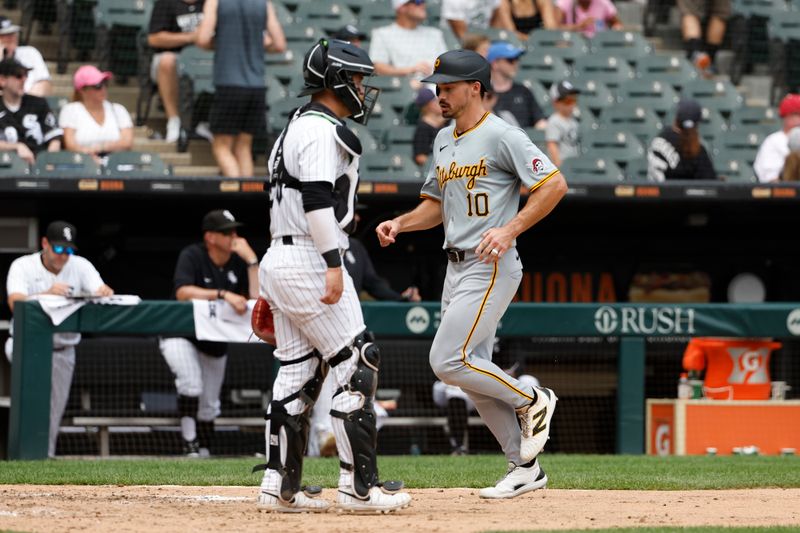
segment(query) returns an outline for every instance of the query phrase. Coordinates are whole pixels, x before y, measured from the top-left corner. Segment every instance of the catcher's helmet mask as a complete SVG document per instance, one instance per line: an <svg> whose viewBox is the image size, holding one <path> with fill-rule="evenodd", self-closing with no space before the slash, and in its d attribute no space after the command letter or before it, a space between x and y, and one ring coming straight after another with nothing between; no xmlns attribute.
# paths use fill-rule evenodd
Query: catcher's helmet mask
<svg viewBox="0 0 800 533"><path fill-rule="evenodd" d="M463 81L471 82L475 81L480 82L485 91L492 92L491 79L491 68L487 60L479 54L473 51L460 49L448 51L442 54L435 60L433 73L420 81L424 83L442 84Z"/></svg>
<svg viewBox="0 0 800 533"><path fill-rule="evenodd" d="M345 41L322 38L305 54L303 73L305 84L298 96L312 95L325 89L331 89L351 112L350 118L357 123L366 124L379 96L380 89L366 84L367 78L374 74L374 65L365 51ZM353 74L362 74L364 78L361 83L364 93L363 100L360 96L353 79Z"/></svg>

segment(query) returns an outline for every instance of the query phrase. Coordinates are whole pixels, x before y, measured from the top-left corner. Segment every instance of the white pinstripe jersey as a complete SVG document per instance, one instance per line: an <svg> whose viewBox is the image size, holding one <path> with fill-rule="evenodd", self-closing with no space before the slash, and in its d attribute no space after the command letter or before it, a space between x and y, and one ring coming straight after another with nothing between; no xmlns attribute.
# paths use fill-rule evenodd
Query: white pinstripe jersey
<svg viewBox="0 0 800 533"><path fill-rule="evenodd" d="M459 135L455 133L455 124L441 129L434 142L430 169L420 195L440 201L445 234L444 248L456 248L473 251L480 242L484 231L507 224L519 212L520 184L532 192L559 171L548 158L530 139L524 131L487 112L476 125Z"/></svg>
<svg viewBox="0 0 800 533"><path fill-rule="evenodd" d="M283 141L283 160L287 173L301 182L325 181L335 185L337 178L346 173L352 174L357 181L358 157L353 157L352 163L350 154L337 142L335 130L338 122L332 117L324 113L315 111L308 111L292 121L282 133ZM311 236L303 207L302 195L299 190L275 185L270 189L270 232L273 239L285 236ZM272 175L276 163L276 154L282 138L279 138L273 147L268 164L268 174ZM339 228L339 249L348 249L348 234ZM350 201L352 211L356 186L353 186Z"/></svg>

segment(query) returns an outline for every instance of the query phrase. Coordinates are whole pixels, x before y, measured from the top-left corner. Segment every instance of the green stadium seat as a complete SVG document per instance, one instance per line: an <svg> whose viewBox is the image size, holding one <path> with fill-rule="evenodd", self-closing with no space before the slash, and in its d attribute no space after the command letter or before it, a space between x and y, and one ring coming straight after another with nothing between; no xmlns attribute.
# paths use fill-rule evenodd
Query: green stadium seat
<svg viewBox="0 0 800 533"><path fill-rule="evenodd" d="M366 153L361 157L359 166L361 178L366 181L412 181L416 182L422 180L422 170L414 163L409 154L405 155L396 154L387 156L387 154L378 152L380 153Z"/></svg>
<svg viewBox="0 0 800 533"><path fill-rule="evenodd" d="M293 24L310 25L314 26L328 32L337 30L343 26L348 24L357 25L358 21L355 15L347 6L342 3L333 1L334 2L311 2L299 4L293 15Z"/></svg>
<svg viewBox="0 0 800 533"><path fill-rule="evenodd" d="M624 130L618 130L602 129L595 132L590 136L582 137L582 154L612 160L618 164L624 165L628 161L645 157L645 150L641 142L632 134Z"/></svg>
<svg viewBox="0 0 800 533"><path fill-rule="evenodd" d="M676 55L659 55L651 55L640 58L637 63L637 75L640 80L651 82L652 81L658 81L670 84L674 89L679 90L688 82L698 79L698 74L697 70L685 57Z"/></svg>
<svg viewBox="0 0 800 533"><path fill-rule="evenodd" d="M525 79L521 82L531 91L534 96L535 100L546 116L550 116L553 111L551 100L549 92L542 84L535 80L529 79Z"/></svg>
<svg viewBox="0 0 800 533"><path fill-rule="evenodd" d="M101 169L90 155L75 152L65 151L58 152L42 152L38 154L33 169L34 175L44 177L56 178L97 177L101 175Z"/></svg>
<svg viewBox="0 0 800 533"><path fill-rule="evenodd" d="M731 3L733 12L749 17L754 16L763 17L769 19L775 17L781 17L789 10L785 0L733 0Z"/></svg>
<svg viewBox="0 0 800 533"><path fill-rule="evenodd" d="M761 143L764 139L763 135L753 132L739 132L732 132L720 138L714 146L713 158L730 159L735 159L743 162L750 166L752 166Z"/></svg>
<svg viewBox="0 0 800 533"><path fill-rule="evenodd" d="M291 98L288 90L275 76L265 75L266 90L266 101L268 105Z"/></svg>
<svg viewBox="0 0 800 533"><path fill-rule="evenodd" d="M268 131L275 134L279 134L281 130L285 127L288 122L290 114L296 109L305 103L305 100L291 97L281 101L270 102L267 114L267 127Z"/></svg>
<svg viewBox="0 0 800 533"><path fill-rule="evenodd" d="M10 178L30 175L31 170L29 164L21 158L19 156L15 151L0 151L0 178Z"/></svg>
<svg viewBox="0 0 800 533"><path fill-rule="evenodd" d="M618 165L612 160L597 156L592 154L568 158L563 160L559 168L567 181L570 185L577 184L610 184L619 183L624 181L624 174Z"/></svg>
<svg viewBox="0 0 800 533"><path fill-rule="evenodd" d="M678 94L675 91L668 83L657 81L650 81L634 80L624 84L617 89L617 101L621 104L632 104L650 108L661 116L674 113L675 108L679 100Z"/></svg>
<svg viewBox="0 0 800 533"><path fill-rule="evenodd" d="M47 96L46 99L51 110L54 114L56 118L58 118L61 108L65 105L70 102L69 98L65 96Z"/></svg>
<svg viewBox="0 0 800 533"><path fill-rule="evenodd" d="M728 133L729 128L727 123L719 111L703 107L702 112L701 123L699 128L699 132L701 137L705 143L712 145L716 144L720 138ZM669 117L669 124L674 120L674 115Z"/></svg>
<svg viewBox="0 0 800 533"><path fill-rule="evenodd" d="M603 129L618 130L626 130L635 135L640 142L645 146L663 129L664 123L660 117L653 111L646 107L638 105L619 105L605 108L600 115L600 123Z"/></svg>
<svg viewBox="0 0 800 533"><path fill-rule="evenodd" d="M396 127L401 125L401 117L393 110L391 106L384 106L379 99L372 111L367 124L368 129L374 134L376 138L380 139L388 129Z"/></svg>
<svg viewBox="0 0 800 533"><path fill-rule="evenodd" d="M412 154L413 148L413 142L416 126L406 125L400 125L386 130L383 139L382 150L398 154L408 155Z"/></svg>
<svg viewBox="0 0 800 533"><path fill-rule="evenodd" d="M749 131L756 127L759 131L763 131L768 128L772 131L776 131L782 128L782 122L776 109L772 107L763 107L747 106L739 109L734 112L731 117L731 130L745 130Z"/></svg>
<svg viewBox="0 0 800 533"><path fill-rule="evenodd" d="M580 107L584 107L589 109L595 114L599 114L602 110L613 106L615 102L615 98L609 88L602 82L594 80L574 78L570 80L577 89L581 91L578 97Z"/></svg>
<svg viewBox="0 0 800 533"><path fill-rule="evenodd" d="M770 60L772 64L773 86L772 101L776 102L788 92L796 92L800 84L800 51L798 51L798 43L800 43L800 2L796 2L793 7L794 10L783 14L779 17L772 18L767 25L767 30L770 40Z"/></svg>
<svg viewBox="0 0 800 533"><path fill-rule="evenodd" d="M396 16L390 2L373 2L364 4L359 11L358 16L359 23L358 26L360 30L369 33L376 28L388 25L394 22Z"/></svg>
<svg viewBox="0 0 800 533"><path fill-rule="evenodd" d="M369 85L376 87L381 89L383 93L393 91L409 91L409 86L407 81L404 77L374 75L369 78Z"/></svg>
<svg viewBox="0 0 800 533"><path fill-rule="evenodd" d="M183 49L178 56L177 60L178 78L185 78L191 82L193 89L193 94L196 95L205 92L214 93L213 74L214 52L206 50L193 46L188 46Z"/></svg>
<svg viewBox="0 0 800 533"><path fill-rule="evenodd" d="M348 121L348 127L359 139L362 145L362 152L364 155L378 152L380 148L380 144L366 126Z"/></svg>
<svg viewBox="0 0 800 533"><path fill-rule="evenodd" d="M301 80L300 86L302 86L302 75L298 74L302 71L299 67L300 61L296 62L279 64L270 64L265 66L265 74L273 77L282 83L285 87L290 88L292 87L292 82L296 80Z"/></svg>
<svg viewBox="0 0 800 533"><path fill-rule="evenodd" d="M629 82L635 78L635 72L631 67L624 59L612 56L588 55L576 59L573 65L573 76L575 80L590 80L605 83L609 88L613 89L622 84Z"/></svg>
<svg viewBox="0 0 800 533"><path fill-rule="evenodd" d="M284 29L292 25L295 19L289 9L285 6L283 2L276 1L272 1L273 6L275 11L276 17L278 21Z"/></svg>
<svg viewBox="0 0 800 533"><path fill-rule="evenodd" d="M95 24L97 29L95 47L95 53L101 69L108 69L121 79L137 75L138 71L138 37L140 32L148 27L153 6L152 2L145 0L98 0L95 10Z"/></svg>
<svg viewBox="0 0 800 533"><path fill-rule="evenodd" d="M548 53L540 54L537 52L530 52L521 56L520 60L518 80L522 82L526 79L539 82L549 87L553 83L557 83L570 77L570 70L565 61L560 57L552 55Z"/></svg>
<svg viewBox="0 0 800 533"><path fill-rule="evenodd" d="M106 176L116 178L134 178L138 177L145 178L163 177L172 175L172 170L170 166L165 164L159 155L155 153L130 151L110 153L102 173Z"/></svg>
<svg viewBox="0 0 800 533"><path fill-rule="evenodd" d="M682 97L695 99L704 107L719 111L725 114L729 114L743 106L744 99L736 89L734 85L727 81L703 79L699 79L688 82L683 86L681 93Z"/></svg>
<svg viewBox="0 0 800 533"><path fill-rule="evenodd" d="M598 32L590 42L591 50L593 54L604 55L608 55L621 58L631 63L637 64L643 58L653 53L653 47L641 33L629 31L617 31L611 30Z"/></svg>
<svg viewBox="0 0 800 533"><path fill-rule="evenodd" d="M470 33L478 33L487 36L492 42L499 41L503 41L508 42L514 46L520 48L526 48L526 44L519 39L515 32L504 29L490 27L488 28L469 28L466 30Z"/></svg>
<svg viewBox="0 0 800 533"><path fill-rule="evenodd" d="M413 103L415 96L413 92L410 88L408 90L392 91L382 91L379 97L379 101L383 106L391 108L402 115L405 109L410 105L416 105ZM366 83L371 84L371 80Z"/></svg>
<svg viewBox="0 0 800 533"><path fill-rule="evenodd" d="M646 158L640 158L628 161L624 172L626 181L633 182L648 182L648 163Z"/></svg>
<svg viewBox="0 0 800 533"><path fill-rule="evenodd" d="M533 127L528 127L523 129L533 143L541 150L547 154L546 141L546 130L542 129L538 129Z"/></svg>
<svg viewBox="0 0 800 533"><path fill-rule="evenodd" d="M287 43L287 48L292 50L294 59L301 60L314 43L326 35L322 29L312 24L297 21L292 25L283 29Z"/></svg>
<svg viewBox="0 0 800 533"><path fill-rule="evenodd" d="M587 56L590 50L588 42L581 33L558 30L542 30L531 32L527 45L528 53L521 58L524 63L526 56L539 56L546 55L558 57L568 62L575 61L577 58Z"/></svg>
<svg viewBox="0 0 800 533"><path fill-rule="evenodd" d="M745 160L739 159L737 152L722 152L714 157L712 161L718 178L727 182L742 183L758 183L758 180L753 169L752 164L748 164Z"/></svg>

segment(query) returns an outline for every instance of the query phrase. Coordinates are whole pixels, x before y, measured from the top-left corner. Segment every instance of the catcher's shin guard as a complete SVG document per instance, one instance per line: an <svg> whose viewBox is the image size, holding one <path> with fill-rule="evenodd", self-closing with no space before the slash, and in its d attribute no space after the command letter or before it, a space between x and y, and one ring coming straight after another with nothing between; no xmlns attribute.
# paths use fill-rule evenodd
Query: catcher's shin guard
<svg viewBox="0 0 800 533"><path fill-rule="evenodd" d="M364 331L355 338L352 346L347 347L329 361L332 367L350 360L355 367L349 382L338 389L334 394L331 412L340 452L340 466L352 473L352 488L357 498L367 498L372 487L379 485L378 472L376 460L377 435L376 420L373 404L377 384L380 355L378 347L373 343L374 337L371 332ZM353 352L358 354L353 361ZM338 443L344 437L346 442Z"/></svg>
<svg viewBox="0 0 800 533"><path fill-rule="evenodd" d="M296 392L280 400L275 400L271 402L269 411L266 416L267 422L267 464L261 466L278 472L281 477L280 498L287 502L301 490L302 464L308 441L310 422L310 412L320 393L327 371L328 366L319 357L319 363L313 376ZM290 415L285 407L299 398L304 404L300 413ZM316 351L301 359L305 361L309 356L320 357ZM302 360L282 362L282 365L293 364Z"/></svg>

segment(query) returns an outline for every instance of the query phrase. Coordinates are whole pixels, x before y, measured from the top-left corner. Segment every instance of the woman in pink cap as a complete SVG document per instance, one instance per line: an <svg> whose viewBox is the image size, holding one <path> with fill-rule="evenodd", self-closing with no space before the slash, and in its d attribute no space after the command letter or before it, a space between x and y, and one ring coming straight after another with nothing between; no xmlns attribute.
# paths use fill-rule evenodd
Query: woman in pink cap
<svg viewBox="0 0 800 533"><path fill-rule="evenodd" d="M74 88L73 101L62 108L59 117L59 125L64 131L64 149L93 155L97 159L111 152L131 150L133 143L133 123L125 106L107 101L107 83L112 77L111 72L102 72L92 65L84 65L77 70L74 76Z"/></svg>

